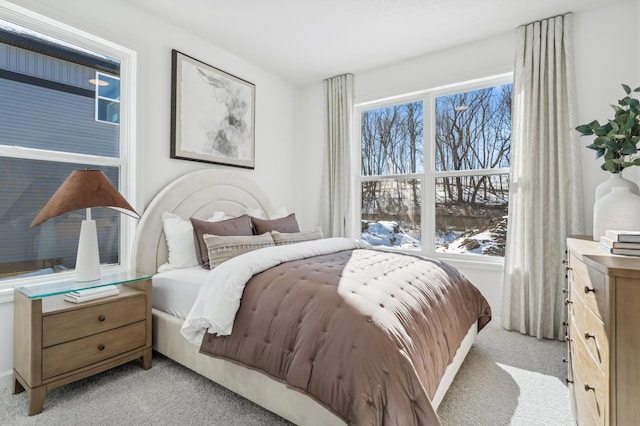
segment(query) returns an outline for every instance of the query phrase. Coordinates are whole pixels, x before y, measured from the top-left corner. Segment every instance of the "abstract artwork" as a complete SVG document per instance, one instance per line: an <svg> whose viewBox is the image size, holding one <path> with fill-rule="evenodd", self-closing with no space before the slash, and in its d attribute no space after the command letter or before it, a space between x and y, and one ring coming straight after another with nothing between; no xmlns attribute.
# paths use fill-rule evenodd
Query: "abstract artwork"
<svg viewBox="0 0 640 426"><path fill-rule="evenodd" d="M220 164L253 169L255 161L255 85L202 62L175 50L172 50L171 158Z"/></svg>

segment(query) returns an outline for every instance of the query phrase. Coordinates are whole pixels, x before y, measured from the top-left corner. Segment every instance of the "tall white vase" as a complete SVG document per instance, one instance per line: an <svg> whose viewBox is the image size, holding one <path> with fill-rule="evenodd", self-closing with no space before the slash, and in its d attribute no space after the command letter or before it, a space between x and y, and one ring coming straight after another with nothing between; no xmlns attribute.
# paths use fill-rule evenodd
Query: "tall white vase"
<svg viewBox="0 0 640 426"><path fill-rule="evenodd" d="M631 192L627 186L613 186L609 193L601 197L594 202L593 221L593 240L599 241L600 237L604 235L606 230L617 230L640 231L640 196Z"/></svg>
<svg viewBox="0 0 640 426"><path fill-rule="evenodd" d="M610 177L606 180L597 186L595 192L595 201L596 201L603 196L609 193L613 187L620 186L624 186L628 187L631 192L637 195L640 195L640 190L637 184L629 180L624 178L621 173L610 173Z"/></svg>

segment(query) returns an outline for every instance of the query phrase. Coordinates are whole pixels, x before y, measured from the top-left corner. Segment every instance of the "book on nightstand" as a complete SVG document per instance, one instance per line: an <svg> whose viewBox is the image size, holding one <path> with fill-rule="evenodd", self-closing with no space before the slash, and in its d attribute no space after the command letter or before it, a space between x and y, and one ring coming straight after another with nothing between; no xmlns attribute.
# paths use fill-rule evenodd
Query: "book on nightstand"
<svg viewBox="0 0 640 426"><path fill-rule="evenodd" d="M64 295L64 300L74 303L79 303L119 294L119 290L117 286L112 285L82 290L73 291Z"/></svg>
<svg viewBox="0 0 640 426"><path fill-rule="evenodd" d="M640 243L626 242L615 241L603 235L600 239L600 243L604 244L610 248L623 249L640 249Z"/></svg>

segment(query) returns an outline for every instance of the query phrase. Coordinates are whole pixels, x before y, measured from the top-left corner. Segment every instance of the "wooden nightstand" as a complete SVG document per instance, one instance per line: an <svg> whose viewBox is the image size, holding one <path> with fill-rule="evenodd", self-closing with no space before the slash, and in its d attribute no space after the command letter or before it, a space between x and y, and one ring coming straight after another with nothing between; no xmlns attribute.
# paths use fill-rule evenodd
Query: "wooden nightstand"
<svg viewBox="0 0 640 426"><path fill-rule="evenodd" d="M16 287L14 293L14 394L27 390L29 398L29 416L42 412L46 391L104 371L124 363L140 358L144 369L150 369L152 360L151 313L151 275L127 272L106 274L98 281L87 282L63 281L44 284ZM97 287L116 284L121 291L117 295L80 303L64 301L64 294L76 290Z"/></svg>

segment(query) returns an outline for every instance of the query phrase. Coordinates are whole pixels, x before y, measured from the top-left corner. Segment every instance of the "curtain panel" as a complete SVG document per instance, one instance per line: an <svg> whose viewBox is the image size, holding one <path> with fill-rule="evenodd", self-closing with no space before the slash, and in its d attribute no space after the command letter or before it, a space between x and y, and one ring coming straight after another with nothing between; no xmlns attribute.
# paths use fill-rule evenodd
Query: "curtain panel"
<svg viewBox="0 0 640 426"><path fill-rule="evenodd" d="M350 235L352 218L351 197L351 190L353 183L351 177L351 143L354 88L354 79L352 74L344 74L324 80L325 100L325 154L323 176L323 194L322 198L323 214L323 221L322 226L325 236L341 237Z"/></svg>
<svg viewBox="0 0 640 426"><path fill-rule="evenodd" d="M517 46L514 81L511 174L507 241L501 318L503 327L540 338L559 339L564 337L565 331L562 324L566 317L562 291L566 284L565 270L562 261L565 255L567 235L583 233L582 192L580 178L580 157L578 135L574 130L577 118L572 36L572 14L566 15L527 24L517 29Z"/></svg>

